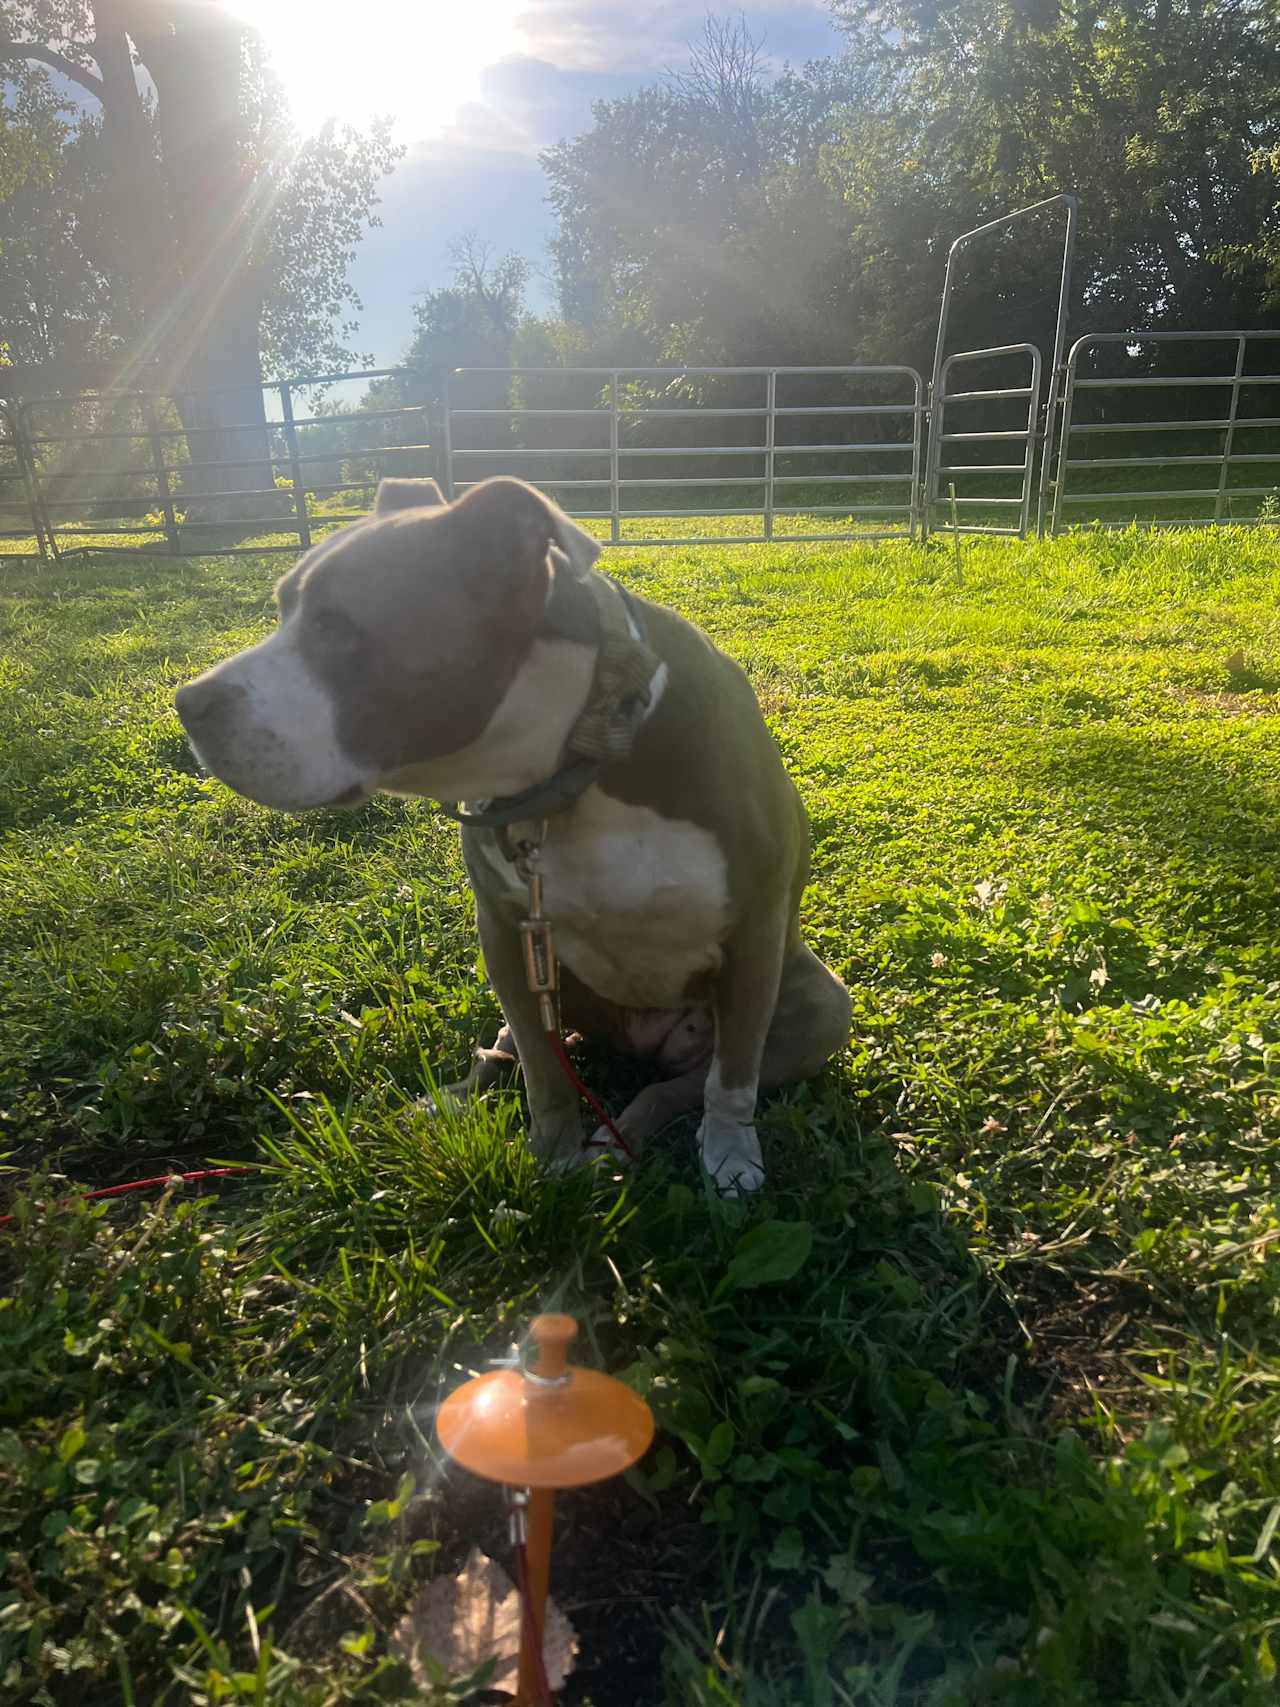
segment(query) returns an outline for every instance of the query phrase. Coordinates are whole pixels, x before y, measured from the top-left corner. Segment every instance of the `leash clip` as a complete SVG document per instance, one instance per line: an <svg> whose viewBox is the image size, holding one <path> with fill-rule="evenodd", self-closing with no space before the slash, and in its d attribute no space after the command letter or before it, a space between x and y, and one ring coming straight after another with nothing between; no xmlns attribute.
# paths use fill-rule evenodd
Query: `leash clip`
<svg viewBox="0 0 1280 1707"><path fill-rule="evenodd" d="M528 990L537 998L541 1023L546 1031L559 1031L557 963L551 924L544 913L542 878L539 868L541 851L547 832L547 821L543 819L533 837L520 840L514 847L516 872L528 887L528 914L520 923L519 929Z"/></svg>
<svg viewBox="0 0 1280 1707"><path fill-rule="evenodd" d="M523 1488L507 1487L506 1492L510 1543L514 1550L523 1548L527 1540L527 1516L529 1499L528 1490Z"/></svg>

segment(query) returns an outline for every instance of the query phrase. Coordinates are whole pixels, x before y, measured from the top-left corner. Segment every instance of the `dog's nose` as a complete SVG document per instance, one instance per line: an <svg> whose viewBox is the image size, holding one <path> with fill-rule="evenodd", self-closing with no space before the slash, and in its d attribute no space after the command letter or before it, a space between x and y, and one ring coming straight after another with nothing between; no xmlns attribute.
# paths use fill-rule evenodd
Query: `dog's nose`
<svg viewBox="0 0 1280 1707"><path fill-rule="evenodd" d="M198 678L180 688L175 695L175 705L181 721L190 732L207 727L226 711L231 702L243 690L212 675Z"/></svg>

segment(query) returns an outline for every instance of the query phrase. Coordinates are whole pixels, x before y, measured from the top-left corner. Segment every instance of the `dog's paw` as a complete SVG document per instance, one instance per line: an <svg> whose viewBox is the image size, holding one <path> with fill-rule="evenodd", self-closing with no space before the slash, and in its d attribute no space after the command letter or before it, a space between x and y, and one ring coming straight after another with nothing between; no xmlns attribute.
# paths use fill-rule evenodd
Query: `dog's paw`
<svg viewBox="0 0 1280 1707"><path fill-rule="evenodd" d="M626 1132L622 1134L627 1146L623 1146L606 1126L599 1126L586 1143L585 1158L588 1162L607 1158L612 1164L623 1165L635 1159L636 1147Z"/></svg>
<svg viewBox="0 0 1280 1707"><path fill-rule="evenodd" d="M474 1091L469 1079L449 1085L437 1086L435 1090L416 1099L416 1106L430 1117L437 1118L460 1115Z"/></svg>
<svg viewBox="0 0 1280 1707"><path fill-rule="evenodd" d="M567 1172L589 1160L591 1152L585 1150L585 1136L581 1119L576 1110L572 1116L546 1122L535 1121L528 1134L527 1141L530 1152L542 1170L551 1173Z"/></svg>
<svg viewBox="0 0 1280 1707"><path fill-rule="evenodd" d="M699 1148L702 1165L712 1184L722 1198L734 1198L750 1194L760 1189L765 1180L762 1155L755 1126L705 1114L699 1132Z"/></svg>

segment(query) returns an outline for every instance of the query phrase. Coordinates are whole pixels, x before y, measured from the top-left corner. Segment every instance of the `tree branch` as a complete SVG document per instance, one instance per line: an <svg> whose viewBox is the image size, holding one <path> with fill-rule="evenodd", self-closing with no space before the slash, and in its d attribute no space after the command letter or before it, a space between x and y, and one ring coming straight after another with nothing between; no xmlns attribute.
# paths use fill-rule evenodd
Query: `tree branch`
<svg viewBox="0 0 1280 1707"><path fill-rule="evenodd" d="M40 43L0 39L0 65L13 60L24 59L39 61L100 98L103 92L102 80L94 74L77 65L62 54Z"/></svg>

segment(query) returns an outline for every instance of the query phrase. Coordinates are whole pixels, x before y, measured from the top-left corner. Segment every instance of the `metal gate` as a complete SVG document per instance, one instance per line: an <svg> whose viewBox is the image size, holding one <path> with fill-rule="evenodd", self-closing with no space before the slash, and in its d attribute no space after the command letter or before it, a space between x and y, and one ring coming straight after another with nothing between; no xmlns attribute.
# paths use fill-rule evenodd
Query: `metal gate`
<svg viewBox="0 0 1280 1707"><path fill-rule="evenodd" d="M937 523L938 511L951 512L951 525L955 532L1025 536L1028 528L1034 477L1042 360L1037 346L1023 343L953 354L943 362L934 393L930 419L928 469L924 507L926 532ZM1031 364L1026 385L950 391L947 386L953 369L962 364L985 363L1003 364L1009 358L1022 358ZM976 404L989 412L993 406L1026 399L1025 420L1012 427L965 429L966 407ZM960 408L961 428L948 430L947 407ZM1017 512L1010 525L1001 525L998 518L1011 510ZM1018 476L1017 494L1009 492L1010 476ZM981 460L988 446L996 451L992 460ZM976 518L967 522L958 519L961 510ZM1020 462L999 459L1021 452ZM956 481L963 482L965 489L957 492Z"/></svg>
<svg viewBox="0 0 1280 1707"><path fill-rule="evenodd" d="M872 540L915 537L919 525L925 405L923 377L910 366L569 368L455 369L446 391L443 474L450 499L493 474L517 472L536 482L581 520L607 522L609 545L734 544L765 541ZM752 519L753 530L672 532L672 523L708 517ZM806 527L807 518L832 517L831 526Z"/></svg>
<svg viewBox="0 0 1280 1707"><path fill-rule="evenodd" d="M937 522L937 507L950 505L937 488L944 473L986 481L997 476L1021 475L1020 495L997 490L996 494L968 492L955 498L956 507L980 512L978 519L958 527L961 532L1025 535L1029 527L1031 494L1038 466L1039 476L1035 526L1038 537L1044 536L1052 454L1052 441L1059 400L1078 206L1074 195L1058 194L964 232L949 246L929 393L930 412L928 469L922 519L925 536ZM944 354L960 255L973 242L1051 208L1062 208L1065 218L1057 310L1046 406L1041 417L1039 407L1041 352L1028 343ZM990 362L1022 355L1030 357L1031 373L1026 387L994 386L947 394L947 381L953 367L962 362ZM1027 400L1027 424L985 432L948 432L945 419L948 405L962 403L984 407L1024 396ZM1023 443L1023 462L943 464L943 444L957 444L972 450L986 443L1005 446ZM997 519L985 519L990 511L1018 510L1016 526L1000 525Z"/></svg>
<svg viewBox="0 0 1280 1707"><path fill-rule="evenodd" d="M1280 519L1271 513L1280 499L1279 401L1280 331L1156 332L1133 334L1090 334L1076 341L1068 358L1053 510L1053 532L1070 523L1070 510L1101 511L1102 525L1193 526ZM1223 372L1171 374L1159 358L1192 345L1220 347ZM1155 419L1143 418L1143 395L1175 393ZM1098 374L1097 359L1112 353L1120 355L1119 373ZM1183 513L1170 517L1149 512L1175 502ZM1180 393L1187 411L1179 418L1167 418ZM1192 404L1202 396L1213 413L1195 414ZM1100 441L1101 455L1085 455L1090 441ZM1116 435L1124 435L1119 454L1110 451ZM1182 484L1182 470L1197 470ZM1152 365L1164 365L1167 371L1150 373ZM1199 485L1200 471L1212 484ZM1271 485L1256 483L1270 473ZM1232 482L1238 468L1244 479ZM1148 371L1132 371L1140 362Z"/></svg>
<svg viewBox="0 0 1280 1707"><path fill-rule="evenodd" d="M950 522L960 532L1025 536L1032 524L1044 535L1077 220L1077 198L1062 193L962 233L949 248L930 386L909 366L457 369L449 378L445 394L443 476L451 499L493 473L525 473L584 521L608 522L608 545L727 544L780 541L916 538ZM1041 407L1044 354L1030 342L945 353L959 257L971 242L1058 207L1065 215L1054 340L1045 405ZM695 518L753 518L752 531L673 532L671 526ZM841 401L815 401L813 386L839 383L852 389ZM804 525L824 515L836 519L829 528ZM952 390L956 370L974 377ZM708 436L705 423L733 423ZM1012 420L1001 420L1007 405L1019 405Z"/></svg>

